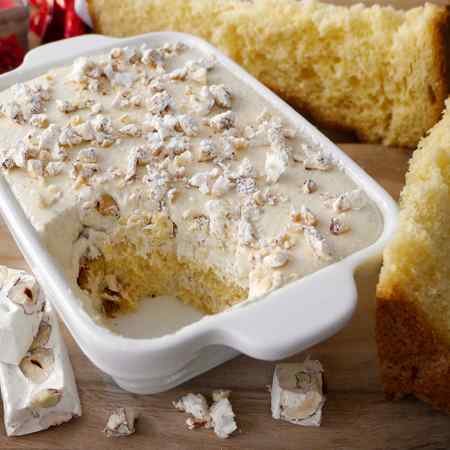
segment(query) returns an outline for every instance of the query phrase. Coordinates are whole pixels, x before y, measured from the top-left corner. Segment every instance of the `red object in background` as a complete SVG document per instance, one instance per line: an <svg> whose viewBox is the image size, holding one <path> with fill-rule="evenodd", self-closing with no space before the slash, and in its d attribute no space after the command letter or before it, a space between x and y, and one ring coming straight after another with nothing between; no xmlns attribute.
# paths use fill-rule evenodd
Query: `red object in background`
<svg viewBox="0 0 450 450"><path fill-rule="evenodd" d="M74 0L66 0L66 4L65 27L65 33L64 37L72 37L80 35L86 33L86 27L78 15L76 14L74 4Z"/></svg>
<svg viewBox="0 0 450 450"><path fill-rule="evenodd" d="M28 22L28 5L22 0L0 0L0 13L4 12L0 24L6 24L2 29L2 34L0 38L0 73L14 69L22 62L27 46L27 33L31 38L32 46L48 42L76 36L86 33L86 27L76 13L73 0L29 0L31 12Z"/></svg>
<svg viewBox="0 0 450 450"><path fill-rule="evenodd" d="M77 36L83 34L87 31L85 25L77 15L74 6L74 0L30 0L30 4L34 6L34 10L31 15L30 20L30 30L36 34L40 38L42 43L48 42L65 38Z"/></svg>
<svg viewBox="0 0 450 450"><path fill-rule="evenodd" d="M16 2L13 0L0 0L0 9L8 9L13 8L17 6Z"/></svg>
<svg viewBox="0 0 450 450"><path fill-rule="evenodd" d="M15 68L20 65L24 57L25 53L24 49L21 46L15 34L12 35L5 37L0 38L0 74L6 72Z"/></svg>
<svg viewBox="0 0 450 450"><path fill-rule="evenodd" d="M48 1L44 0L31 0L30 4L34 6L34 7L30 16L30 22L29 26L31 31L35 33L41 40L45 33L47 29L48 25L51 20L51 8Z"/></svg>

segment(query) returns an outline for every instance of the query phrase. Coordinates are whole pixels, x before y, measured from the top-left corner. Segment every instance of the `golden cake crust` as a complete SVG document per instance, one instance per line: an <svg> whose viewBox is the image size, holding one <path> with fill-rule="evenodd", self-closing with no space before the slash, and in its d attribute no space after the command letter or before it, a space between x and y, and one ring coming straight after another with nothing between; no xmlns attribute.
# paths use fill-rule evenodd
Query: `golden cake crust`
<svg viewBox="0 0 450 450"><path fill-rule="evenodd" d="M450 351L428 321L422 312L396 288L388 291L379 288L377 294L376 325L376 336L382 381L386 395L392 399L412 394L436 408L450 414Z"/></svg>
<svg viewBox="0 0 450 450"><path fill-rule="evenodd" d="M436 100L435 104L434 113L435 120L433 124L438 121L442 113L444 103L448 96L450 91L450 59L448 55L450 55L450 5L447 5L443 10L441 15L437 19L434 29L432 42L434 43L433 46L436 50L434 67L437 69L433 76Z"/></svg>
<svg viewBox="0 0 450 450"><path fill-rule="evenodd" d="M449 225L450 209L450 150L449 146L450 114L450 100L446 100L447 108L442 118L421 141L410 162L410 167L400 199L401 210L398 230L384 251L384 260L377 291L376 333L382 378L385 390L389 397L399 397L406 394L411 394L450 414L450 267L449 263L450 245Z"/></svg>

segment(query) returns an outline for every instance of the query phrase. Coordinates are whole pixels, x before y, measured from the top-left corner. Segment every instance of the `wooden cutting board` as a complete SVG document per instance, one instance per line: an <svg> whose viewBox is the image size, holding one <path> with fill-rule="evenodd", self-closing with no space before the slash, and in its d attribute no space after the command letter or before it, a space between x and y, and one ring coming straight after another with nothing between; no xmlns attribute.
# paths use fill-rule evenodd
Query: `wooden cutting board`
<svg viewBox="0 0 450 450"><path fill-rule="evenodd" d="M302 361L307 354L322 361L325 368L328 391L321 428L305 428L274 420L270 416L270 400L266 385L271 383L274 363L254 360L243 355L169 392L151 396L131 395L121 390L87 360L64 328L64 334L78 383L83 409L83 416L59 427L27 437L8 438L0 430L0 449L65 449L69 450L114 449L128 449L199 450L203 449L288 450L384 449L388 450L427 449L450 449L450 418L413 399L391 402L385 400L379 383L374 335L374 292L378 268L357 274L359 294L358 308L350 324L334 337L302 354L291 357L290 361ZM228 440L220 440L209 430L188 431L185 422L186 416L174 410L170 403L179 396L189 392L209 393L216 388L232 389L232 400L239 426L239 432ZM342 144L343 149L396 198L402 188L409 154L404 151L363 144ZM102 433L109 411L118 406L134 406L141 414L136 434L128 438L108 439ZM5 227L0 225L0 264L23 268L27 266Z"/></svg>

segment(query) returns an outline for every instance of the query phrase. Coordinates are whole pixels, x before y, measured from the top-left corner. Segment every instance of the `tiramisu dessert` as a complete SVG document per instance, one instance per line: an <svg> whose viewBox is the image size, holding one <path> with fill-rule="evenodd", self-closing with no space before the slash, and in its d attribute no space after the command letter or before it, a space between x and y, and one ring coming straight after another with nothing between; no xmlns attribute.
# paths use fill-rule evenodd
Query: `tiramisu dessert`
<svg viewBox="0 0 450 450"><path fill-rule="evenodd" d="M209 55L179 43L117 48L104 55L77 58L71 66L55 69L29 82L18 84L0 94L1 166L10 186L47 247L65 271L89 312L100 319L135 309L140 298L170 294L208 314L220 312L244 300L259 297L291 281L299 279L374 243L382 230L382 218L376 206L344 170L304 129L297 129L253 89Z"/></svg>

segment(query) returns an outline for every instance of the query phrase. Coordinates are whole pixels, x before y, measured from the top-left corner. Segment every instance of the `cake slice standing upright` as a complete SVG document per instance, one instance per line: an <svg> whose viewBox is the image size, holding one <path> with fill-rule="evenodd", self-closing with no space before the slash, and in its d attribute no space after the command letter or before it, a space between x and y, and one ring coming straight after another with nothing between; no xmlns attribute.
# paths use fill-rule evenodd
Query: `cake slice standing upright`
<svg viewBox="0 0 450 450"><path fill-rule="evenodd" d="M389 397L397 398L409 393L430 403L435 407L450 413L450 100L446 100L447 109L442 119L421 142L410 163L410 168L406 178L406 185L401 195L400 224L396 236L384 252L384 262L377 290L377 317L376 332L382 379L385 391Z"/></svg>

